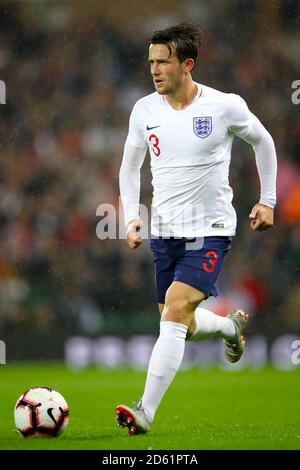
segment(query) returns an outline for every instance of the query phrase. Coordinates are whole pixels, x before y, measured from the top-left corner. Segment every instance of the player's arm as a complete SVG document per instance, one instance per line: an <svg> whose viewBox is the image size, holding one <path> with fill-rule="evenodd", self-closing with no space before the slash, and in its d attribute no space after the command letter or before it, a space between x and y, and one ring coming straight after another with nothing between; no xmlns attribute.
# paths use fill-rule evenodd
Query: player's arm
<svg viewBox="0 0 300 470"><path fill-rule="evenodd" d="M276 184L277 162L275 147L272 137L259 120L249 110L245 102L240 96L234 95L230 95L226 118L227 118L230 131L250 144L255 152L256 164L260 180L261 192L259 201L253 208L249 216L252 230L257 231L263 231L273 226L273 213L276 202Z"/></svg>
<svg viewBox="0 0 300 470"><path fill-rule="evenodd" d="M242 139L252 145L255 153L256 163L260 180L261 189L260 202L254 206L249 216L250 220L250 227L255 231L263 231L273 226L274 222L273 214L276 201L276 183L277 163L275 146L272 137L257 118L253 115L253 123L250 132Z"/></svg>
<svg viewBox="0 0 300 470"><path fill-rule="evenodd" d="M130 247L133 249L137 248L142 242L140 231L142 224L139 215L140 187L140 172L146 153L146 147L137 147L131 144L128 137L124 147L123 157L119 175L119 180L120 192L124 214L127 241Z"/></svg>

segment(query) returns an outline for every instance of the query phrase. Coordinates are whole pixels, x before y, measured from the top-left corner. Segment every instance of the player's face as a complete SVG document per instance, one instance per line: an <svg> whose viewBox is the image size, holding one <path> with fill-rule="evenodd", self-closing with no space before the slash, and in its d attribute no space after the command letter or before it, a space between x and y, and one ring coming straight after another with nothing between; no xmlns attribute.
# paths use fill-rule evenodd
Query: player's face
<svg viewBox="0 0 300 470"><path fill-rule="evenodd" d="M165 95L171 95L175 94L182 84L184 76L183 69L184 71L184 63L182 64L179 60L173 47L171 47L172 53L171 55L168 47L163 44L151 44L149 48L149 61L151 73L156 91L160 94Z"/></svg>

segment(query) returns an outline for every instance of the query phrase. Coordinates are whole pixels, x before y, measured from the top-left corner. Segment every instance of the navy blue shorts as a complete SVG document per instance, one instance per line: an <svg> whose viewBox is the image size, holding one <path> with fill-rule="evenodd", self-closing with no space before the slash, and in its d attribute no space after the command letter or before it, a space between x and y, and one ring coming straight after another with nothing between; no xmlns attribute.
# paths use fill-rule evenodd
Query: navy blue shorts
<svg viewBox="0 0 300 470"><path fill-rule="evenodd" d="M215 286L216 281L222 266L224 260L231 247L232 238L227 236L211 236L198 239L176 238L165 239L161 238L152 238L150 245L154 256L154 260L156 276L156 284L158 303L164 304L166 292L173 281L179 281L189 285L203 292L207 297L211 296L218 296L218 292Z"/></svg>

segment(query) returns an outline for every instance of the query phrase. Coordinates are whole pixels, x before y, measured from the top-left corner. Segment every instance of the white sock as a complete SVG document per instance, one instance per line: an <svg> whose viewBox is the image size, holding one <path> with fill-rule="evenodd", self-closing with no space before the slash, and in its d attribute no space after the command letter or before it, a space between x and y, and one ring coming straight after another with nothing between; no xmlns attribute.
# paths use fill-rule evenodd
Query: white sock
<svg viewBox="0 0 300 470"><path fill-rule="evenodd" d="M161 400L180 366L184 354L185 344L185 340L187 332L187 326L179 323L168 321L160 321L160 334L153 349L148 368L147 376L144 393L142 397L142 405L150 422L152 422L156 411Z"/></svg>
<svg viewBox="0 0 300 470"><path fill-rule="evenodd" d="M217 315L210 311L206 309L198 307L195 311L195 316L196 326L195 330L193 334L189 339L191 341L197 341L209 338L213 336L222 338L226 340L234 338L235 332L235 327L232 320L228 318Z"/></svg>

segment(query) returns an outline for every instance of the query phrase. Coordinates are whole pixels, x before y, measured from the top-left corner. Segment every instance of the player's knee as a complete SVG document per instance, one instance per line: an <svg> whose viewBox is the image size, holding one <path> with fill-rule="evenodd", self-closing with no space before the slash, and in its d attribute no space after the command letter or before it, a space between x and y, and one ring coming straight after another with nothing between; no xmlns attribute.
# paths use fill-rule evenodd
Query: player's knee
<svg viewBox="0 0 300 470"><path fill-rule="evenodd" d="M177 300L166 301L164 309L162 314L161 321L172 321L180 323L187 323L192 315L194 311L193 307L189 301L185 299L175 299Z"/></svg>

